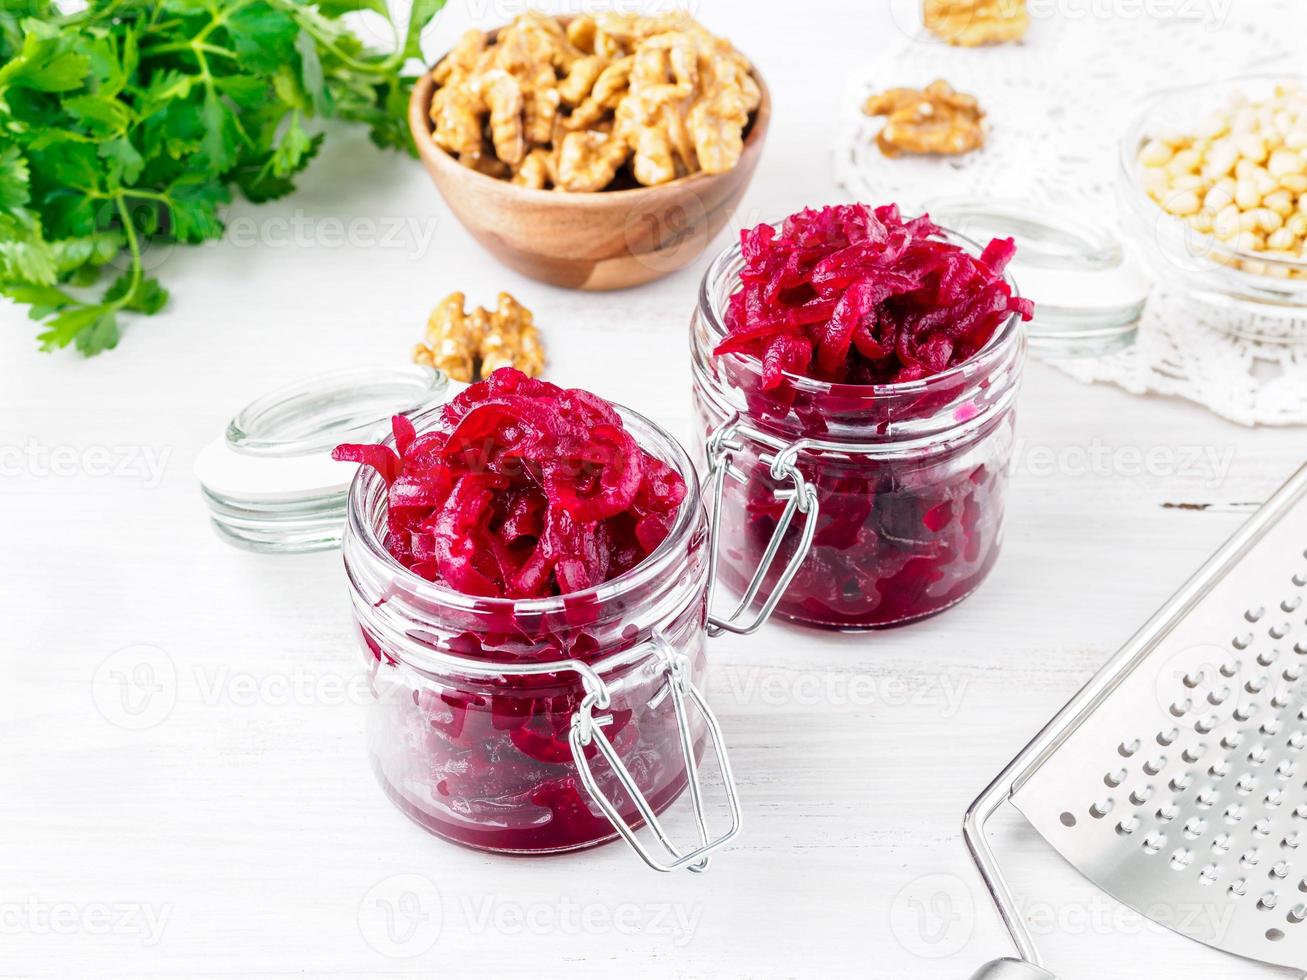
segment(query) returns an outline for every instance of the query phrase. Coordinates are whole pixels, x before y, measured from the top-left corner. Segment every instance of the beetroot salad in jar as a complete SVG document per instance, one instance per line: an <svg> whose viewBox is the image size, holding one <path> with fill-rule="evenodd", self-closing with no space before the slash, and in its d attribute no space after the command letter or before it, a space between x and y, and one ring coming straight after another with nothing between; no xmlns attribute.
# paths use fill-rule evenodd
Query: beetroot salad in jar
<svg viewBox="0 0 1307 980"><path fill-rule="evenodd" d="M740 813L720 732L697 687L705 668L708 556L706 515L692 464L680 446L652 421L584 391L562 389L505 367L431 412L394 419L394 435L380 446L339 446L334 457L363 463L351 487L344 550L354 614L373 685L368 727L371 760L383 790L404 813L439 837L479 849L522 854L558 853L624 837L654 869L705 868L709 854L737 833ZM698 783L698 763L710 744L722 774L732 818L729 830L710 839ZM701 837L688 848L674 846L656 816L688 788Z"/></svg>
<svg viewBox="0 0 1307 980"><path fill-rule="evenodd" d="M782 222L752 228L712 263L703 280L691 338L696 412L703 431L713 507L713 573L740 597L732 615L712 621L711 631L752 632L772 611L799 623L839 629L884 628L932 616L966 597L980 585L996 561L1002 539L1007 472L1014 443L1014 409L1025 352L1023 321L1033 310L1003 271L1016 249L1009 238L982 247L921 217L905 221L893 205L877 208L856 204L801 211Z"/></svg>

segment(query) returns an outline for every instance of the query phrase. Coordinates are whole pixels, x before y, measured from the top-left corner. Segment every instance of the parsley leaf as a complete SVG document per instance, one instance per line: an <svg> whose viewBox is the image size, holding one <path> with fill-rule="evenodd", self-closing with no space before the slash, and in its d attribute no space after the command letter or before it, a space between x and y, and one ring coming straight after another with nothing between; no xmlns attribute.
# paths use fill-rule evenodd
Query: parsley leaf
<svg viewBox="0 0 1307 980"><path fill-rule="evenodd" d="M0 148L0 212L12 213L18 208L26 204L29 198L29 182L30 174L26 161L18 147L13 145Z"/></svg>
<svg viewBox="0 0 1307 980"><path fill-rule="evenodd" d="M226 32L233 42L233 47L243 66L253 71L264 73L274 71L292 58L294 41L299 29L295 20L285 11L260 0L254 3L234 5L235 11L226 20Z"/></svg>

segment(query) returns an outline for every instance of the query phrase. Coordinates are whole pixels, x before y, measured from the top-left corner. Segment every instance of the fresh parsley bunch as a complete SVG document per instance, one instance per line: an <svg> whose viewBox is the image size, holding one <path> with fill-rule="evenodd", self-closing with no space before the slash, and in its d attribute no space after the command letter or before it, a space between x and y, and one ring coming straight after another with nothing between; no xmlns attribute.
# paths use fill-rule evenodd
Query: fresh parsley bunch
<svg viewBox="0 0 1307 980"><path fill-rule="evenodd" d="M386 0L97 0L69 15L43 0L5 0L0 11L0 292L30 307L29 316L41 323L40 343L47 350L71 344L88 356L117 345L120 312L154 314L165 304L167 292L146 270L141 256L147 241L197 242L222 236L221 207L231 200L233 186L253 201L269 201L293 190L293 178L316 153L324 136L314 133L312 119L331 117L365 123L378 146L411 149L404 118L411 81L402 68L420 54L419 37L445 0L414 0L410 20L390 53L369 50L339 19L352 11L371 10L391 21Z"/></svg>

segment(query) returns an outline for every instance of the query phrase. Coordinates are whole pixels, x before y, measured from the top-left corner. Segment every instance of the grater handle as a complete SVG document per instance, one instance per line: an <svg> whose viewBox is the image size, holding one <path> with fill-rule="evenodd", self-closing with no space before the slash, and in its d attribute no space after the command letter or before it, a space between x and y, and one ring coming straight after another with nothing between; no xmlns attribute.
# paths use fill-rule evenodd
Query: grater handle
<svg viewBox="0 0 1307 980"><path fill-rule="evenodd" d="M971 980L1056 980L1055 975L1039 967L1022 960L1007 958L993 961L983 967L972 976Z"/></svg>

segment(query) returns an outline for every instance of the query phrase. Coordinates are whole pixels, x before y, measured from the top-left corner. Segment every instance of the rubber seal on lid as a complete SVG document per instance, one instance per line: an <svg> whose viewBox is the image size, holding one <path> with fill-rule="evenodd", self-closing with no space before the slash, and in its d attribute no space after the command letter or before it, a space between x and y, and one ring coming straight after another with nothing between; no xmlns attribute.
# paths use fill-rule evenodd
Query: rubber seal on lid
<svg viewBox="0 0 1307 980"><path fill-rule="evenodd" d="M202 450L193 466L216 530L229 543L253 551L295 553L338 547L343 529L347 491L357 467L331 460L330 451L341 442L376 442L387 432L391 415L421 411L448 400L459 387L439 372L419 365L395 367L361 367L331 372L303 379L258 398L236 413L225 432Z"/></svg>
<svg viewBox="0 0 1307 980"><path fill-rule="evenodd" d="M924 209L935 220L977 240L1011 237L1017 242L1017 253L1008 269L1035 304L1034 318L1025 327L1031 348L1051 356L1075 357L1103 355L1133 344L1152 283L1143 262L1113 229L1055 209L1038 208L1025 202L946 197L927 201Z"/></svg>

